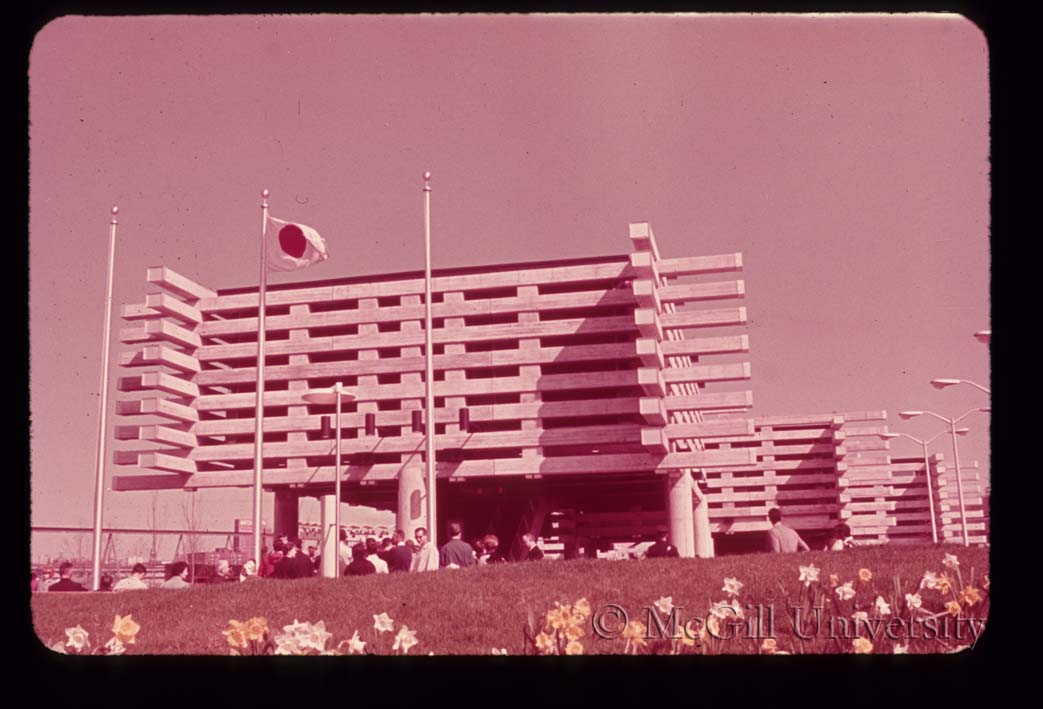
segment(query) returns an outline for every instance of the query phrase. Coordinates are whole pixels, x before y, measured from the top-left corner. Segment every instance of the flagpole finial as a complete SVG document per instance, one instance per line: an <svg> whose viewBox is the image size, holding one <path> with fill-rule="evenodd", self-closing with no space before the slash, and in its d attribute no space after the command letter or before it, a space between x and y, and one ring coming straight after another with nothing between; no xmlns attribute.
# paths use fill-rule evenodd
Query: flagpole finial
<svg viewBox="0 0 1043 709"><path fill-rule="evenodd" d="M113 206L111 209L112 221L113 225L117 223L117 217L119 210L117 206Z"/></svg>
<svg viewBox="0 0 1043 709"><path fill-rule="evenodd" d="M265 189L262 192L262 198L267 200L270 195L269 190Z"/></svg>
<svg viewBox="0 0 1043 709"><path fill-rule="evenodd" d="M431 177L431 171L425 171L423 178L425 183L424 187L424 191L427 192L431 191L430 183Z"/></svg>

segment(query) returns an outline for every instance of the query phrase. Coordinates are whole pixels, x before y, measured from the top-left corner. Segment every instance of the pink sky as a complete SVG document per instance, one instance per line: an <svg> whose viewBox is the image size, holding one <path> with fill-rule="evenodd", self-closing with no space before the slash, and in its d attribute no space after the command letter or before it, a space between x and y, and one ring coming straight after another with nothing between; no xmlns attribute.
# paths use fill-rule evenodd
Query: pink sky
<svg viewBox="0 0 1043 709"><path fill-rule="evenodd" d="M40 30L30 56L30 263L32 524L91 525L109 208L121 208L115 275L112 361L118 357L119 305L144 300L146 266L164 264L212 288L256 284L261 189L270 189L272 216L309 223L325 237L332 257L305 272L272 275L272 283L423 268L421 173L433 171L433 265L440 267L628 252L628 222L650 221L664 257L743 252L756 416L886 408L892 428L923 438L944 428L937 420L899 422L897 411L914 407L953 416L989 402L970 386L937 392L928 380L951 376L989 385L988 351L971 334L989 327L988 54L983 34L959 15L842 17L670 16L207 17L61 18ZM204 492L196 496L211 528L230 528L232 517L250 517L250 492ZM108 495L106 525L142 526L150 493ZM988 416L973 413L959 454L988 470ZM180 492L161 493L161 525L180 526ZM56 537L34 537L34 554L61 548ZM891 445L896 454L920 451L903 439ZM110 406L119 372L112 367Z"/></svg>

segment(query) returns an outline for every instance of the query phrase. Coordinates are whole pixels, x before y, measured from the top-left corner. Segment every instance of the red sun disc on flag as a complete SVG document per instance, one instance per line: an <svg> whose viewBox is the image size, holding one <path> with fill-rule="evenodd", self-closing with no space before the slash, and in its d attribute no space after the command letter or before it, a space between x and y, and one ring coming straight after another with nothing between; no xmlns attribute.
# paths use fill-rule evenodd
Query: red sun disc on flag
<svg viewBox="0 0 1043 709"><path fill-rule="evenodd" d="M283 252L294 258L301 258L305 253L307 246L307 241L303 232L296 224L289 224L280 229L278 237L280 246Z"/></svg>

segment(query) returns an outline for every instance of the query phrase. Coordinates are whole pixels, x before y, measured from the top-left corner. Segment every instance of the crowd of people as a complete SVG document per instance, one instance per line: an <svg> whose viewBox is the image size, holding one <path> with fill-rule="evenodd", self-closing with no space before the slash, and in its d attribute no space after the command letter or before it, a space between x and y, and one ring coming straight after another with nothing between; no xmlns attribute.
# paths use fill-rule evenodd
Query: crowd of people
<svg viewBox="0 0 1043 709"><path fill-rule="evenodd" d="M439 549L428 539L426 528L417 527L411 540L401 528L379 541L372 537L350 545L345 529L340 530L338 544L338 575L353 576L402 572L419 572L508 562L495 534L488 534L469 543L464 541L461 524L454 522L448 525L449 540ZM235 575L226 559L219 561L213 574L208 578L209 583L244 582L252 578L296 579L322 575L322 560L315 544L304 549L301 540L284 534L276 537L270 552L264 547L260 565L249 558ZM809 546L796 531L782 523L782 513L777 507L769 511L768 547L772 552L785 553L809 550ZM34 572L31 576L31 591L85 591L85 586L71 579L73 564L65 561L56 570L48 569L41 578ZM134 565L130 575L114 583L111 574L103 574L99 580L99 590L117 592L151 588L146 582L147 568L141 563ZM190 588L188 564L182 560L169 565L166 579L159 587L165 589ZM840 551L855 546L850 527L841 523L831 533L825 547L825 551ZM648 558L680 557L677 548L670 543L668 533L663 529L644 555ZM524 561L539 561L545 557L534 534L524 534L522 538Z"/></svg>
<svg viewBox="0 0 1043 709"><path fill-rule="evenodd" d="M500 550L497 535L488 534L470 543L464 542L461 524L451 523L448 527L450 539L440 548L436 548L428 538L426 528L416 528L412 540L400 529L379 541L371 537L351 545L345 530L341 530L338 547L338 575L351 576L403 572L416 572L481 565L506 563L507 559ZM207 583L244 582L252 578L296 579L322 575L322 559L315 545L309 545L305 550L302 540L283 534L277 536L270 551L264 547L259 565L252 559L247 560L235 575L227 560L219 560ZM34 571L31 575L31 591L85 591L85 587L72 579L73 563L66 562L59 565L57 574L50 568L39 578ZM129 575L115 582L110 574L106 573L99 578L99 591L118 592L152 588L146 581L147 568L141 563L134 565ZM190 586L188 564L182 560L168 566L167 579L158 587L166 589L186 588ZM523 536L526 560L541 560L544 554L533 535L527 534Z"/></svg>

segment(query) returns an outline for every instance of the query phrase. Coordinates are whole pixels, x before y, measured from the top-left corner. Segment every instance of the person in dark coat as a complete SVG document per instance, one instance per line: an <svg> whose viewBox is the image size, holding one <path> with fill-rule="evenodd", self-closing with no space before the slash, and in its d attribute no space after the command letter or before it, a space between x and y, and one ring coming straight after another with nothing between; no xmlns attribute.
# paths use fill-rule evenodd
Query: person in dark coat
<svg viewBox="0 0 1043 709"><path fill-rule="evenodd" d="M69 562L63 562L59 567L59 574L60 580L51 585L48 589L48 592L54 591L61 592L69 592L86 591L85 587L71 579L73 564Z"/></svg>
<svg viewBox="0 0 1043 709"><path fill-rule="evenodd" d="M669 539L668 532L660 530L657 541L646 551L646 558L656 558L679 557L679 553L676 547L669 543Z"/></svg>
<svg viewBox="0 0 1043 709"><path fill-rule="evenodd" d="M499 541L497 536L493 534L487 534L481 541L483 550L481 554L478 558L478 564L482 565L504 563L507 561L499 550Z"/></svg>
<svg viewBox="0 0 1043 709"><path fill-rule="evenodd" d="M528 561L539 561L544 559L544 551L539 547L535 536L531 533L527 533L522 536L522 541L526 548L524 559Z"/></svg>
<svg viewBox="0 0 1043 709"><path fill-rule="evenodd" d="M352 547L352 552L353 562L346 567L344 574L346 576L368 575L376 573L376 568L367 558L367 550L365 545L360 542Z"/></svg>
<svg viewBox="0 0 1043 709"><path fill-rule="evenodd" d="M403 530L399 529L394 532L392 539L393 545L386 556L389 572L408 572L411 567L413 554L409 547L405 544L405 534Z"/></svg>

